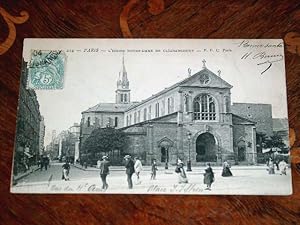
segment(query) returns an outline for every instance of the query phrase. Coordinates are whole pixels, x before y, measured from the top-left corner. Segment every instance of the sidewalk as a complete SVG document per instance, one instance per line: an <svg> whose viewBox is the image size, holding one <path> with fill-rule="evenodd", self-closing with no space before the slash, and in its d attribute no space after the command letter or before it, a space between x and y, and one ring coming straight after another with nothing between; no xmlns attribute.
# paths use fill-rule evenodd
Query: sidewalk
<svg viewBox="0 0 300 225"><path fill-rule="evenodd" d="M30 169L25 172L21 173L20 173L17 175L13 175L13 179L12 182L14 183L23 178L36 171L40 169L41 168L36 165L33 166L31 166Z"/></svg>

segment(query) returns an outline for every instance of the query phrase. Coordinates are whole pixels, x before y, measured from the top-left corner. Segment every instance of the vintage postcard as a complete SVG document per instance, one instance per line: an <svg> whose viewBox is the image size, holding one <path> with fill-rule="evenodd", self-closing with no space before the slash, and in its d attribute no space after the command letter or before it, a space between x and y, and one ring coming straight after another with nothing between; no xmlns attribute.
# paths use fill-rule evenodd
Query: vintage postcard
<svg viewBox="0 0 300 225"><path fill-rule="evenodd" d="M24 39L24 47L12 175L11 193L37 193L154 194L231 195L292 195L292 183L289 153L287 101L284 53L284 45L282 39L155 39Z"/></svg>

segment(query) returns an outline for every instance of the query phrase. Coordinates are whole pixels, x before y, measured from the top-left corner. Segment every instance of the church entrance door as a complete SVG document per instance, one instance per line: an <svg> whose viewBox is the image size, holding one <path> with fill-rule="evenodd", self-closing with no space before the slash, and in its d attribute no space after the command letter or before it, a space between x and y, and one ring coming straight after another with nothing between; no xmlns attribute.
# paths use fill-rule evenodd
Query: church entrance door
<svg viewBox="0 0 300 225"><path fill-rule="evenodd" d="M246 150L245 141L240 141L238 144L238 153L237 151L238 155L237 153L238 157L238 161L239 161L241 162L246 160Z"/></svg>
<svg viewBox="0 0 300 225"><path fill-rule="evenodd" d="M161 147L161 162L169 162L169 152L167 147Z"/></svg>
<svg viewBox="0 0 300 225"><path fill-rule="evenodd" d="M196 141L196 162L216 162L217 160L217 147L216 143L215 138L211 133L207 132L206 132L199 135Z"/></svg>

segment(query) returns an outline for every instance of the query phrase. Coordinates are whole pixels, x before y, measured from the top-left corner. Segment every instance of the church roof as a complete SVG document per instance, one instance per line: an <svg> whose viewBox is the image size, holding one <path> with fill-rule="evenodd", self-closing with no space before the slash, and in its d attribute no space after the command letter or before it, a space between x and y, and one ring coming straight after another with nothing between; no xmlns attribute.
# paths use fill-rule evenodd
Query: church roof
<svg viewBox="0 0 300 225"><path fill-rule="evenodd" d="M107 103L100 103L82 112L82 113L93 112L123 112L127 110L127 109L133 105L137 104L137 102L133 102L131 103L125 104Z"/></svg>
<svg viewBox="0 0 300 225"><path fill-rule="evenodd" d="M133 105L126 110L127 111L138 106L159 96L177 87L182 86L187 86L189 82L190 81L196 79L194 78L201 75L201 74L206 72L216 80L220 82L215 82L213 83L218 83L218 85L212 85L214 86L208 85L202 87L209 87L228 88L232 88L233 86L228 83L221 78L217 75L205 67L203 69L192 75L178 82L171 86L166 88L159 92L143 100L137 104Z"/></svg>

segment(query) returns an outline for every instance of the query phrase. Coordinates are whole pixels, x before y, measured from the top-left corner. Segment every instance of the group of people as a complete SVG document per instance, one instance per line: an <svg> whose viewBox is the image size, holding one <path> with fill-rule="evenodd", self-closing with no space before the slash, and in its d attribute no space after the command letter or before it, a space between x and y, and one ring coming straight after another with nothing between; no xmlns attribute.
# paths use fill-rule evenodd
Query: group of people
<svg viewBox="0 0 300 225"><path fill-rule="evenodd" d="M286 171L288 166L288 164L282 159L280 162L276 161L275 161L270 157L267 162L267 165L269 174L275 174L275 167L276 165L276 169L280 171L280 175L287 175Z"/></svg>
<svg viewBox="0 0 300 225"><path fill-rule="evenodd" d="M135 184L140 184L141 182L140 178L140 174L143 168L141 161L138 157L135 157L135 159L133 161L130 155L126 155L124 158L127 177L128 188L131 189L133 188L133 184L132 177L135 172L137 179L137 183ZM102 182L102 189L105 190L108 188L108 184L107 183L106 178L109 173L109 167L110 165L107 156L103 156L102 159L103 160L99 163L100 175ZM154 169L155 172L151 175L151 179L155 179L156 173L156 169Z"/></svg>
<svg viewBox="0 0 300 225"><path fill-rule="evenodd" d="M214 174L213 169L212 171L211 165L210 163L206 163L207 167L205 169L204 177L203 181L205 185L206 183L206 190L211 190L211 186L214 181L215 181ZM178 175L178 182L179 184L184 183L188 183L188 179L186 173L184 169L184 164L179 158L178 161L176 168L175 166L175 171Z"/></svg>
<svg viewBox="0 0 300 225"><path fill-rule="evenodd" d="M45 170L49 169L47 168L50 167L50 157L45 155L43 157L42 155L38 161L38 165L41 171L42 171L44 167Z"/></svg>
<svg viewBox="0 0 300 225"><path fill-rule="evenodd" d="M215 179L214 173L211 167L211 163L207 163L205 169L203 182L207 187L206 186L206 190L211 190L211 186ZM178 183L188 183L188 179L186 173L184 169L184 164L179 158L178 161L175 171L178 175ZM225 177L233 176L231 171L230 169L230 165L226 160L223 164L222 176Z"/></svg>
<svg viewBox="0 0 300 225"><path fill-rule="evenodd" d="M136 178L137 180L136 185L141 184L140 174L143 169L141 160L137 157L134 158L134 161L130 155L126 155L124 158L125 163L124 163L126 171L128 187L129 189L133 189L133 182L132 178L133 174L136 174ZM103 156L101 161L99 161L97 166L100 170L100 175L102 182L102 189L105 190L109 187L107 183L106 178L109 173L109 168L110 164L107 156ZM207 166L205 170L203 183L207 185L206 189L211 191L211 185L215 180L214 173L211 167L211 163L207 163ZM179 158L176 166L175 171L178 175L178 183L188 183L188 179L184 168L184 164ZM232 176L232 173L230 169L230 165L226 160L223 164L222 176L225 177ZM150 180L156 180L156 173L158 169L155 158L151 165L151 175Z"/></svg>

